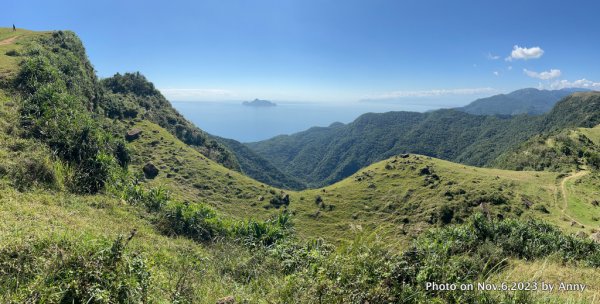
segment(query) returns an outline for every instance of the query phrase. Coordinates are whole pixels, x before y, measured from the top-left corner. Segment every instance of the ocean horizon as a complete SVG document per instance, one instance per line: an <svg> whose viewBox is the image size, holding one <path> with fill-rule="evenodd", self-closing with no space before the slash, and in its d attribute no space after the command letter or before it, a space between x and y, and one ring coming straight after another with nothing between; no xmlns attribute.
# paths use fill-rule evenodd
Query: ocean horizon
<svg viewBox="0 0 600 304"><path fill-rule="evenodd" d="M326 127L336 122L349 123L361 115L367 113L382 113L392 111L406 111L423 112L441 108L445 106L428 103L387 103L373 102L333 103L297 102L276 102L277 106L269 107L256 107L242 105L242 101L223 101L217 102L197 101L172 101L173 106L183 115L201 129L213 135L236 140L242 142L252 142L264 140L280 135L287 135L303 131L313 127Z"/></svg>

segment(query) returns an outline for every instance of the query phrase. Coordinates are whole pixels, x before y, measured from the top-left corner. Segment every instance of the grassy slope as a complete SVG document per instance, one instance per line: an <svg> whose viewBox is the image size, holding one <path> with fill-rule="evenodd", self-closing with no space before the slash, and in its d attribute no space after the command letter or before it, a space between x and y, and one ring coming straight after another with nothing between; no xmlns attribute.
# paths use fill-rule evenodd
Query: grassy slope
<svg viewBox="0 0 600 304"><path fill-rule="evenodd" d="M494 215L514 216L517 209L523 211L522 217L532 216L548 220L571 232L577 232L583 228L571 225L571 219L562 216L563 202L560 184L562 178L558 173L546 172L514 171L472 167L423 156L412 156L408 158L392 158L372 165L344 180L328 187L301 191L284 191L291 196L290 210L295 214L296 228L301 237L322 237L335 241L352 238L356 229L380 229L399 239L406 239L431 225L430 220L445 204L454 209L457 217L463 217L474 211L482 210L478 202L485 202L486 195L497 193L508 199L505 204L490 207ZM201 156L158 126L146 121L136 122L134 127L144 130L141 138L130 144L135 152L132 169L139 173L144 163L151 162L162 170L155 179L147 181L149 185L166 187L184 200L206 202L225 213L238 218L251 217L265 218L276 212L274 208L265 209L270 198L280 194L280 190L258 182L221 166ZM598 226L591 218L600 215L600 211L582 213L576 211L579 205L590 206L591 198L596 195L592 181L579 183L574 180L566 183L569 201L567 214L586 226L585 231ZM424 187L428 175L421 175L419 170L427 166L440 180ZM537 205L543 205L551 212L547 214L535 209ZM318 206L315 202L317 196L322 197L325 206ZM455 194L451 200L447 192L459 192L461 188L465 194ZM528 209L524 204L524 200L533 203Z"/></svg>
<svg viewBox="0 0 600 304"><path fill-rule="evenodd" d="M91 195L75 195L56 190L37 188L24 192L16 191L9 177L4 174L15 162L22 161L32 154L49 153L33 140L18 138L14 128L18 123L17 101L7 90L0 89L0 255L14 246L28 246L32 244L53 244L74 243L79 248L88 248L100 245L108 246L119 235L128 235L134 228L138 232L128 245L127 252L141 254L150 266L152 286L149 299L154 303L168 302L184 274L188 276L186 284L193 288L198 302L215 303L218 299L232 294L256 304L267 298L274 298L275 288L264 288L283 280L267 270L256 269L251 285L239 282L237 270L242 269L252 256L246 249L226 244L204 246L186 238L174 238L165 236L157 231L155 226L142 212L119 199L105 194ZM204 168L212 177L229 173L249 183L257 183L211 161L207 161L208 167ZM0 69L15 74L20 57L7 58L3 51L0 55ZM172 137L175 144L194 154L195 158L206 160L201 154ZM34 39L43 33L19 31L20 39ZM18 40L13 43L0 47L0 49L17 49L21 47ZM43 275L51 272L51 264L37 270ZM1 294L0 303L10 301L12 294ZM171 136L166 130L153 125L162 135ZM0 33L13 33L0 28ZM226 193L218 201L225 202ZM55 248L56 253L60 253L61 248ZM225 190L217 189L218 193Z"/></svg>
<svg viewBox="0 0 600 304"><path fill-rule="evenodd" d="M593 128L579 128L578 130L595 143L595 144L600 146L600 125Z"/></svg>
<svg viewBox="0 0 600 304"><path fill-rule="evenodd" d="M328 187L299 192L287 191L291 196L290 210L295 213L296 228L301 237L322 237L332 240L351 239L355 230L380 228L388 238L404 240L408 238L400 232L405 229L409 237L428 226L429 218L443 205L447 204L459 211L469 200L460 196L475 198L492 188L510 199L506 204L491 208L494 214L501 213L511 216L513 211L503 211L505 206L524 209L524 216L531 215L549 220L572 232L593 227L594 223L584 216L580 220L586 227L573 226L561 216L560 181L556 173L540 172L519 172L471 167L421 156L412 156L406 159L394 158L377 163L361 170L351 177ZM264 270L258 270L258 279L249 284L242 284L234 280L230 272L244 266L250 256L236 248L200 245L184 238L169 238L158 233L139 211L114 198L105 195L81 196L40 189L22 193L15 191L3 177L0 184L0 248L33 239L65 239L86 244L114 239L117 234L128 234L134 227L138 232L128 250L141 252L150 262L153 282L158 288L151 291L155 300L166 300L173 289L182 269L190 268L192 259L204 262L192 283L205 303L214 303L217 298L233 293L254 302L271 297L277 292L276 284L282 279ZM226 168L204 157L160 127L147 121L135 121L133 126L143 129L142 137L130 144L134 157L130 170L139 173L146 162L151 161L161 169L160 176L146 183L153 186L162 185L174 191L174 195L191 202L198 201L209 203L220 211L238 218L251 217L265 218L276 211L265 208L269 199L281 192ZM16 139L10 132L16 110L5 103L12 102L9 94L0 90L0 163L5 164L20 155L8 148ZM571 216L579 216L578 207L599 193L593 188L598 178L589 174L579 183L575 179L566 184L570 198L566 213ZM577 278L576 273L591 271L584 268L564 268L550 261L549 272L540 273L539 268L517 263L515 268L519 274L536 273L543 279L556 277L558 273L573 273L573 278ZM522 208L522 196L536 204L545 204L551 213L547 214ZM426 176L418 171L427 165L440 179L424 187ZM1 69L13 70L17 61L6 60L4 53L0 53ZM465 189L465 194L457 194L450 201L444 192ZM322 196L324 206L320 207L315 204L315 196ZM600 279L594 276L590 282L599 287ZM596 288L590 296L600 296Z"/></svg>
<svg viewBox="0 0 600 304"><path fill-rule="evenodd" d="M19 52L22 48L24 43L28 40L44 34L44 32L36 32L20 29L16 32L12 32L12 28L0 28L0 75L0 79L9 77L18 70L18 62L20 62L19 56L7 56L6 53L10 51L15 51ZM15 38L14 42L6 44L1 43L3 41L11 38Z"/></svg>
<svg viewBox="0 0 600 304"><path fill-rule="evenodd" d="M147 121L138 121L131 127L143 130L141 137L129 144L132 149L134 155L130 169L139 174L146 163L151 162L159 168L159 175L155 178L145 182L150 186L163 186L172 191L175 196L188 201L201 201L209 204L219 210L240 218L252 216L264 217L268 215L258 203L258 197L262 195L266 198L273 197L268 191L275 189L220 165L202 155L194 149L186 145L158 125Z"/></svg>

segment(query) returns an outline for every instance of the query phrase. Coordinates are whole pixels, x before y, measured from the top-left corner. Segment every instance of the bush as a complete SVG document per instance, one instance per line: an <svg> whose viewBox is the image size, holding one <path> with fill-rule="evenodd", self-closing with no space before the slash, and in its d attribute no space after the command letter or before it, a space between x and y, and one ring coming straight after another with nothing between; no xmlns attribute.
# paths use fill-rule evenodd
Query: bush
<svg viewBox="0 0 600 304"><path fill-rule="evenodd" d="M129 161L129 154L122 140L116 140L100 126L97 120L93 118L90 109L94 107L98 100L99 86L93 70L78 39L70 32L56 32L50 38L41 40L33 49L29 50L28 56L24 61L16 78L15 87L20 91L24 98L21 114L21 124L24 128L26 135L41 140L59 157L73 168L74 176L71 191L82 193L96 193L104 188L112 173L119 166L126 167Z"/></svg>
<svg viewBox="0 0 600 304"><path fill-rule="evenodd" d="M172 202L160 212L158 222L159 229L164 233L168 235L179 235L186 236L199 242L210 242L219 239L232 240L243 244L251 248L272 246L277 242L284 239L291 234L291 223L289 214L285 212L275 217L265 221L249 220L241 221L222 219L213 209L201 204L192 204Z"/></svg>
<svg viewBox="0 0 600 304"><path fill-rule="evenodd" d="M31 240L27 243L10 245L0 249L0 293L4 299L13 299L8 302L21 303L39 302L48 303L141 303L147 301L147 296L150 285L150 275L144 258L136 254L130 254L126 252L126 247L133 234L127 240L120 236L114 242L99 246L84 247L81 243L75 243L64 239L58 240Z"/></svg>
<svg viewBox="0 0 600 304"><path fill-rule="evenodd" d="M218 216L215 211L201 204L190 205L185 203L173 203L166 207L161 213L158 225L161 230L168 235L181 235L189 237L197 241L202 242L213 241L217 236L227 236L227 230L224 224Z"/></svg>
<svg viewBox="0 0 600 304"><path fill-rule="evenodd" d="M17 50L13 49L11 50L10 50L6 52L5 51L5 55L13 57L18 56L20 56L20 54Z"/></svg>
<svg viewBox="0 0 600 304"><path fill-rule="evenodd" d="M52 161L49 157L37 154L38 155L30 155L20 159L9 167L9 175L14 187L20 191L24 191L34 187L56 188L59 182L54 169L54 165Z"/></svg>

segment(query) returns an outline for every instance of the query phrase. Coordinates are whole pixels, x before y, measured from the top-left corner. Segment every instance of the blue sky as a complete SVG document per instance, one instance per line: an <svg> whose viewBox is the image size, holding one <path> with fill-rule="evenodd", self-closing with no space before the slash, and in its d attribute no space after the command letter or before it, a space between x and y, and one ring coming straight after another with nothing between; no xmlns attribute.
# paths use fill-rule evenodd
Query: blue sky
<svg viewBox="0 0 600 304"><path fill-rule="evenodd" d="M600 88L599 23L597 19L600 4L590 1L342 1L313 0L231 1L14 1L4 2L0 17L2 23L35 30L68 29L75 31L83 40L93 64L102 78L118 72L141 71L170 99L205 101L263 99L290 101L354 102L365 99L401 102L405 100L431 99L468 102L476 98L526 87L558 88L574 86Z"/></svg>

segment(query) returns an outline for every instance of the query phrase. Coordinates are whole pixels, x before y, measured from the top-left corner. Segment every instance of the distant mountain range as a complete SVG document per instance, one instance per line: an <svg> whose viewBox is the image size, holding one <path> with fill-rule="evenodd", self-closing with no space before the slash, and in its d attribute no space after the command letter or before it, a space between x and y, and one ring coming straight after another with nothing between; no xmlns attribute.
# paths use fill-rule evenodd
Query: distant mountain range
<svg viewBox="0 0 600 304"><path fill-rule="evenodd" d="M572 88L557 90L541 90L533 88L525 88L506 94L500 94L489 97L478 99L463 107L455 108L457 110L471 114L480 115L517 115L522 114L539 115L549 112L555 104L563 98L575 92L589 91L585 89Z"/></svg>
<svg viewBox="0 0 600 304"><path fill-rule="evenodd" d="M269 107L276 106L277 104L267 100L254 99L253 101L245 101L242 103L244 106L263 107Z"/></svg>

